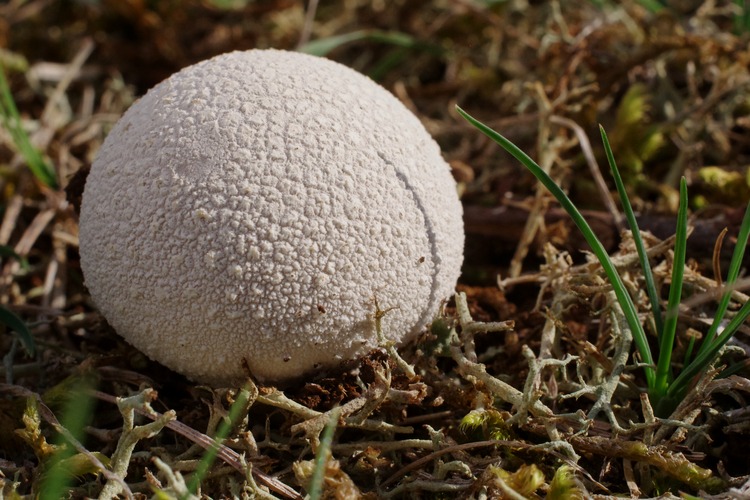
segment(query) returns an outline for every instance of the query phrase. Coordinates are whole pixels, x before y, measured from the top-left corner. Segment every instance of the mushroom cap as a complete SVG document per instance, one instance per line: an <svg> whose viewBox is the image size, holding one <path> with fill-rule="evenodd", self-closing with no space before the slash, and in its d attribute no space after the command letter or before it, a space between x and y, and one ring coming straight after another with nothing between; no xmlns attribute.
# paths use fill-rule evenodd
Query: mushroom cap
<svg viewBox="0 0 750 500"><path fill-rule="evenodd" d="M244 380L243 358L254 376L266 382L282 383L365 354L378 345L374 324L375 298L383 310L382 331L387 340L400 343L411 339L432 320L442 300L452 293L461 269L464 242L462 210L448 165L420 121L386 90L358 72L324 58L277 50L254 50L224 54L186 68L154 87L125 113L105 140L86 182L80 217L80 256L86 284L98 309L121 336L153 359L199 382L222 386Z"/></svg>

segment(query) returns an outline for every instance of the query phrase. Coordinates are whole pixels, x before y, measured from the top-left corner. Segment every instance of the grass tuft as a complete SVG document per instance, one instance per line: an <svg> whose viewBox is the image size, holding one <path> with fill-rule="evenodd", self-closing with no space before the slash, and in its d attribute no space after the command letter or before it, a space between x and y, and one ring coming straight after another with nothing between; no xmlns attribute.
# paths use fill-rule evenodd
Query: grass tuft
<svg viewBox="0 0 750 500"><path fill-rule="evenodd" d="M0 63L0 122L9 132L16 147L23 157L34 176L41 182L48 187L56 189L58 185L54 170L43 158L40 152L32 145L28 135L22 126L20 115L16 106L3 68Z"/></svg>
<svg viewBox="0 0 750 500"><path fill-rule="evenodd" d="M641 357L645 364L644 369L649 394L653 400L656 414L661 417L668 417L688 390L695 376L706 371L716 360L724 346L750 315L750 302L745 303L718 336L719 326L724 323L731 296L750 235L750 203L745 213L726 281L726 288L709 331L695 358L674 378L672 372L672 358L678 326L678 318L685 268L688 224L687 213L688 197L685 177L680 180L680 200L677 219L671 282L666 313L662 313L660 302L646 253L633 211L617 167L604 129L600 127L604 147L637 249L651 305L652 320L656 330L658 346L655 365L649 342L634 303L611 259L590 226L567 195L541 167L515 145L500 134L474 118L457 106L457 111L470 123L502 147L519 161L551 192L573 220L594 252L610 282L632 334Z"/></svg>

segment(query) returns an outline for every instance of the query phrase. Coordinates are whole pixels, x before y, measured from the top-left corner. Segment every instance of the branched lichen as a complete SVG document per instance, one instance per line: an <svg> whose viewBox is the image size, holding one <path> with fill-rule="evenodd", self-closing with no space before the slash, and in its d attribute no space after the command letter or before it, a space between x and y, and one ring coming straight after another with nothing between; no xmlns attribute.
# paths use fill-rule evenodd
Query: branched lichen
<svg viewBox="0 0 750 500"><path fill-rule="evenodd" d="M334 413L342 426L361 428L366 425L370 425L379 421L367 419L383 402L388 397L391 379L389 370L385 367L375 371L375 380L367 389L363 395L348 402L341 406L315 416L291 427L292 433L303 432L311 444L315 451L319 443L318 437Z"/></svg>
<svg viewBox="0 0 750 500"><path fill-rule="evenodd" d="M470 313L465 293L461 292L455 295L457 316L461 328L460 341L463 346L466 357L472 362L476 362L477 358L475 350L474 337L477 333L504 332L514 329L514 321L492 322L483 323L474 321Z"/></svg>
<svg viewBox="0 0 750 500"><path fill-rule="evenodd" d="M174 471L163 461L157 457L153 457L153 463L166 478L168 485L168 489L158 491L158 497L164 498L161 495L167 496L171 498L178 498L181 500L196 500L199 498L192 494L189 490L182 475L179 471Z"/></svg>
<svg viewBox="0 0 750 500"><path fill-rule="evenodd" d="M528 412L532 405L538 401L542 394L540 390L541 384L541 375L543 370L548 367L557 367L564 369L567 364L578 358L569 354L564 359L560 360L551 358L541 359L536 358L533 352L528 346L524 345L521 352L528 363L529 371L524 385L523 396L523 402L517 409L517 413L507 422L511 424L517 421L524 421Z"/></svg>
<svg viewBox="0 0 750 500"><path fill-rule="evenodd" d="M414 379L416 375L414 367L404 360L399 354L394 341L387 338L383 331L382 325L382 321L386 314L395 308L381 309L376 295L373 300L375 308L374 317L374 325L379 347L384 348L397 367L410 379Z"/></svg>
<svg viewBox="0 0 750 500"><path fill-rule="evenodd" d="M705 404L712 391L711 383L719 373L720 369L712 368L703 373L693 388L688 392L684 398L673 412L669 419L660 419L663 425L655 432L654 439L654 443L661 443L673 429L686 425L691 425L697 415L694 411Z"/></svg>
<svg viewBox="0 0 750 500"><path fill-rule="evenodd" d="M389 367L386 365L378 367L374 370L374 376L375 380L367 388L364 394L359 399L363 399L364 403L355 414L351 414L347 419L347 424L354 425L360 425L366 421L384 402L390 394L391 384L392 379Z"/></svg>
<svg viewBox="0 0 750 500"><path fill-rule="evenodd" d="M544 359L552 357L553 350L559 342L560 332L557 324L565 306L574 296L569 290L567 283L570 279L571 273L572 259L568 253L559 251L548 242L544 247L545 263L539 268L545 279L540 288L534 310L540 310L542 298L549 288L554 292L549 308L549 312L541 333L539 353L539 358Z"/></svg>
<svg viewBox="0 0 750 500"><path fill-rule="evenodd" d="M297 429L308 431L303 428L309 426L314 426L318 433L324 427L327 417L327 413L322 413L302 405L290 399L281 391L274 389L271 392L259 395L257 401L263 404L283 409L305 420L319 419L316 424L310 423ZM380 420L367 418L360 423L343 418L340 426L355 428L370 431L396 433L412 433L414 428L407 426L401 426L388 423ZM359 397L342 406L342 415L349 415L365 406L366 401ZM351 406L347 406L350 402ZM346 411L350 413L343 413Z"/></svg>
<svg viewBox="0 0 750 500"><path fill-rule="evenodd" d="M252 463L247 463L244 456L240 456L240 460L246 472L245 476L246 482L245 489L251 498L256 498L262 500L273 500L277 498L270 493L267 489L258 485L253 475L253 467Z"/></svg>
<svg viewBox="0 0 750 500"><path fill-rule="evenodd" d="M459 373L474 383L481 382L494 397L511 404L519 411L515 415L521 415L512 422L521 425L525 424L527 412L547 423L545 427L550 438L555 442L563 439L551 419L555 413L536 397L532 395L527 395L507 383L488 373L484 364L478 363L470 360L468 355L459 347L459 340L454 328L453 336L455 340L450 347L451 356L457 364ZM466 295L462 292L455 295L459 324L464 332L464 322L468 322L473 332L490 331L505 331L510 326L506 323L487 323L475 322L471 317L466 300ZM566 364L564 359L561 363Z"/></svg>
<svg viewBox="0 0 750 500"><path fill-rule="evenodd" d="M520 407L524 404L524 397L522 392L488 373L484 364L471 362L463 353L460 348L456 346L452 346L450 350L452 357L458 366L459 372L471 381L480 382L496 397L501 400ZM529 408L530 413L536 416L549 417L553 416L553 411L541 402L537 400Z"/></svg>
<svg viewBox="0 0 750 500"><path fill-rule="evenodd" d="M151 438L157 434L171 421L176 420L176 414L172 409L160 415L152 422L139 426L135 426L135 410L139 409L153 415L157 413L151 408L150 403L156 399L157 395L155 390L148 388L133 396L125 398L118 398L117 403L123 418L123 429L115 451L111 458L111 470L118 477L124 479L127 475L128 468L133 451L139 440ZM121 484L110 480L105 485L99 496L100 500L113 498L121 492Z"/></svg>
<svg viewBox="0 0 750 500"><path fill-rule="evenodd" d="M445 480L449 474L456 473L468 478L472 478L473 474L470 466L464 460L455 460L447 462L443 462L442 460L437 460L434 467L433 476L439 480Z"/></svg>
<svg viewBox="0 0 750 500"><path fill-rule="evenodd" d="M299 483L303 485L308 492L311 499L327 498L331 497L336 498L359 499L362 495L354 482L342 468L340 462L334 459L331 452L331 446L335 429L339 420L339 408L334 408L327 423L320 442L314 461L298 461L293 464L292 468Z"/></svg>
<svg viewBox="0 0 750 500"><path fill-rule="evenodd" d="M609 292L607 296L610 309L610 321L612 329L612 341L615 347L615 352L611 360L612 366L609 375L596 385L588 385L585 381L581 380L583 387L576 391L563 395L560 399L577 398L585 394L593 394L598 398L587 414L588 420L594 420L601 411L605 413L613 429L618 433L624 433L628 431L620 425L612 409L611 401L620 383L620 377L625 370L632 340L632 335L619 305L613 292Z"/></svg>

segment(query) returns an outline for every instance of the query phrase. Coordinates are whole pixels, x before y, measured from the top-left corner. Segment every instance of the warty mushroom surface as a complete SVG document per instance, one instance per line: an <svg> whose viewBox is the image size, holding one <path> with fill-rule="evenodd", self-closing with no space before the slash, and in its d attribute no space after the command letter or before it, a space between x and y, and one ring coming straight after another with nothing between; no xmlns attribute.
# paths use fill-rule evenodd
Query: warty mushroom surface
<svg viewBox="0 0 750 500"><path fill-rule="evenodd" d="M91 169L84 192L80 220L80 254L86 284L99 310L120 335L153 359L197 381L221 386L242 381L244 357L253 375L266 382L285 382L364 354L378 344L374 329L375 297L383 309L392 308L383 318L383 333L397 344L411 339L433 319L442 300L450 296L458 278L463 257L462 210L450 171L437 146L417 118L387 91L360 73L326 59L274 49L228 53L183 69L149 91L127 111L108 136Z"/></svg>

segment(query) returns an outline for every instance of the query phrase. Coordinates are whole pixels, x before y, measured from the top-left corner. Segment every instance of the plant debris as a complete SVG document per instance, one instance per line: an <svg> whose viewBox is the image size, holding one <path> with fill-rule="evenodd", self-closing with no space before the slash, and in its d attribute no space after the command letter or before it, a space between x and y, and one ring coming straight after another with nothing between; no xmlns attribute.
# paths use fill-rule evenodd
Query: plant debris
<svg viewBox="0 0 750 500"><path fill-rule="evenodd" d="M0 6L0 62L19 116L4 116L0 136L0 281L0 308L25 322L27 333L11 321L0 339L3 362L0 407L0 492L9 498L59 490L72 497L195 498L208 497L315 498L589 498L693 495L717 499L750 497L750 462L744 444L750 436L750 326L744 324L713 367L695 379L689 392L667 419L655 416L632 339L599 265L552 198L520 167L454 112L456 103L526 150L575 201L600 237L641 313L650 310L636 251L613 197L616 188L600 170L607 160L596 139L599 122L607 129L643 234L658 290L669 289L678 183L683 175L690 186L691 229L673 362L680 363L692 337L707 333L750 190L750 27L737 2L666 3L653 12L649 2L537 2L473 0L419 0L319 2L216 0L98 2L9 1ZM98 314L83 284L77 249L77 209L87 170L109 129L138 96L176 70L219 53L258 47L316 51L373 77L415 112L440 144L458 179L467 230L466 258L458 293L417 341L399 348L385 343L363 359L292 387L209 388L198 386L151 361L121 340ZM730 314L749 299L746 271L732 289ZM208 449L217 457L191 490ZM53 167L59 189L43 178L45 165ZM90 408L78 422L70 422L75 406ZM246 401L238 419L231 418L234 401ZM373 317L388 313L373 302Z"/></svg>

